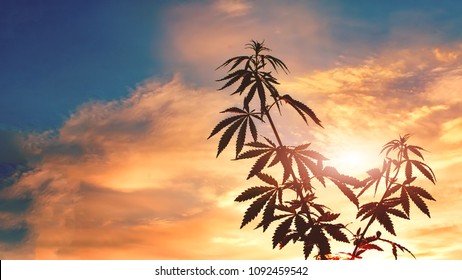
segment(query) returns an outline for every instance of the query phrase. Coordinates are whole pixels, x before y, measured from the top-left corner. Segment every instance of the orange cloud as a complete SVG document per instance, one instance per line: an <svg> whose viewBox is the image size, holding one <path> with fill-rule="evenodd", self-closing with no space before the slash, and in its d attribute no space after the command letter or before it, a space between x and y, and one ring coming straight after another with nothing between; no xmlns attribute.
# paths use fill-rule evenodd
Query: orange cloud
<svg viewBox="0 0 462 280"><path fill-rule="evenodd" d="M120 101L91 103L81 106L59 131L57 137L44 134L36 151L43 158L35 170L23 176L16 185L2 192L2 196L11 198L29 195L33 197L33 207L18 220L27 223L29 235L19 247L6 247L1 256L10 258L69 259L101 259L140 258L155 259L278 258L278 252L271 250L270 235L264 240L251 241L256 232L239 230L242 208L233 202L234 197L249 183L245 181L250 162L244 164L230 163L228 159L233 157L232 151L226 151L219 159L215 158L217 139L206 140L212 128L221 117L218 113L227 103L222 96L214 91L186 87L178 76L168 83L146 82L125 99ZM245 246L254 247L253 254L249 254ZM11 221L13 217L4 217Z"/></svg>
<svg viewBox="0 0 462 280"><path fill-rule="evenodd" d="M328 21L312 9L309 3L293 1L282 10L278 1L212 1L205 3L191 3L173 8L167 15L168 29L169 33L165 43L165 56L172 71L184 73L187 80L202 84L208 84L219 76L212 74L214 69L226 60L228 56L242 54L242 47L252 39L259 40L265 40L270 48L276 50L281 54L286 54L283 58L293 70L300 67L315 66L324 63L316 51L322 51L330 48L331 44L330 39L327 33Z"/></svg>

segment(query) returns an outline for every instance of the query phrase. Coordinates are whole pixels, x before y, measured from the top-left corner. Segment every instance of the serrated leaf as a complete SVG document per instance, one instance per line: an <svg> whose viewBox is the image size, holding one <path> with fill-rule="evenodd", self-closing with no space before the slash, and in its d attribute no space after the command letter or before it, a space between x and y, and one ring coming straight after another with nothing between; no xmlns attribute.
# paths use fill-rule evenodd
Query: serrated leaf
<svg viewBox="0 0 462 280"><path fill-rule="evenodd" d="M305 259L309 259L308 258L311 253L314 246L314 244L308 241L304 241L304 243L303 250Z"/></svg>
<svg viewBox="0 0 462 280"><path fill-rule="evenodd" d="M364 244L368 244L377 240L379 238L375 235L366 237L361 241L360 246L363 246Z"/></svg>
<svg viewBox="0 0 462 280"><path fill-rule="evenodd" d="M268 167L271 167L275 165L280 162L283 168L283 181L281 182L285 183L288 179L292 171L293 171L292 166L292 162L290 158L287 157L289 157L288 150L283 146L284 147L279 147L276 149L276 153L274 159L269 163Z"/></svg>
<svg viewBox="0 0 462 280"><path fill-rule="evenodd" d="M285 237L279 244L279 249L282 250L290 241L295 239L296 238L297 238L295 233L289 233L289 234L285 236Z"/></svg>
<svg viewBox="0 0 462 280"><path fill-rule="evenodd" d="M400 142L397 140L392 140L384 145L382 151L379 153L382 154L385 150L386 152L386 157L392 151L393 151L399 148L400 146Z"/></svg>
<svg viewBox="0 0 462 280"><path fill-rule="evenodd" d="M247 117L242 123L240 128L238 134L236 142L236 159L244 147L244 146L248 121Z"/></svg>
<svg viewBox="0 0 462 280"><path fill-rule="evenodd" d="M295 147L294 150L305 150L312 144L310 143L306 143L308 144L303 144Z"/></svg>
<svg viewBox="0 0 462 280"><path fill-rule="evenodd" d="M406 180L411 180L412 176L412 165L411 161L407 161L406 163L405 172Z"/></svg>
<svg viewBox="0 0 462 280"><path fill-rule="evenodd" d="M303 163L313 174L314 175L322 175L322 168L320 171L317 164L307 157L300 155L297 153L296 153L293 155L295 159L298 159L303 162Z"/></svg>
<svg viewBox="0 0 462 280"><path fill-rule="evenodd" d="M403 209L407 216L411 215L410 214L410 207L409 198L405 189L406 188L402 188L401 191L400 200L401 198L401 204L403 208Z"/></svg>
<svg viewBox="0 0 462 280"><path fill-rule="evenodd" d="M308 115L316 124L322 127L321 122L310 108L303 103L294 99L289 95L285 95L280 99L284 100L290 105L300 114L304 121L308 124L307 120L304 114Z"/></svg>
<svg viewBox="0 0 462 280"><path fill-rule="evenodd" d="M352 257L360 259L358 258L363 258L359 256L365 252L367 251L364 249L359 249L356 253L356 255Z"/></svg>
<svg viewBox="0 0 462 280"><path fill-rule="evenodd" d="M417 177L415 176L413 177L409 178L411 179L406 179L403 183L403 185L408 185L415 181Z"/></svg>
<svg viewBox="0 0 462 280"><path fill-rule="evenodd" d="M269 149L274 148L264 143L259 142L255 141L256 142L251 142L244 145L257 148L264 148Z"/></svg>
<svg viewBox="0 0 462 280"><path fill-rule="evenodd" d="M309 157L317 160L324 161L328 160L328 158L327 158L318 152L311 150L303 150L301 151L297 151L297 153L302 154Z"/></svg>
<svg viewBox="0 0 462 280"><path fill-rule="evenodd" d="M236 57L236 60L232 67L227 71L229 72L231 71L236 67L242 62L245 60L249 60L250 58L247 56L239 56L241 57Z"/></svg>
<svg viewBox="0 0 462 280"><path fill-rule="evenodd" d="M329 222L333 221L339 217L340 215L340 213L325 212L318 218L318 222Z"/></svg>
<svg viewBox="0 0 462 280"><path fill-rule="evenodd" d="M342 192L352 203L356 205L356 207L359 207L359 203L358 199L351 189L349 188L343 183L336 180L331 180Z"/></svg>
<svg viewBox="0 0 462 280"><path fill-rule="evenodd" d="M267 55L265 56L277 73L278 69L277 68L279 67L286 73L290 72L289 71L289 70L285 64L279 59L270 55Z"/></svg>
<svg viewBox="0 0 462 280"><path fill-rule="evenodd" d="M405 160L409 160L409 156L406 148L402 149L399 151L402 153L403 157Z"/></svg>
<svg viewBox="0 0 462 280"><path fill-rule="evenodd" d="M265 205L272 194L271 192L268 192L257 199L252 203L246 211L240 228L242 228L256 217L260 212Z"/></svg>
<svg viewBox="0 0 462 280"><path fill-rule="evenodd" d="M245 98L244 99L243 104L244 102L244 108L247 110L249 110L249 105L255 94L257 87L256 83L254 83L250 88Z"/></svg>
<svg viewBox="0 0 462 280"><path fill-rule="evenodd" d="M430 193L429 193L424 189L420 187L414 186L410 186L406 188L409 190L410 190L415 193L427 199L435 201L435 200Z"/></svg>
<svg viewBox="0 0 462 280"><path fill-rule="evenodd" d="M273 243L273 249L281 242L288 233L294 217L290 217L279 224L275 231L272 239Z"/></svg>
<svg viewBox="0 0 462 280"><path fill-rule="evenodd" d="M402 251L404 252L405 251L409 253L409 254L413 256L414 260L416 258L415 256L410 250L403 246L397 243L393 243L393 245L397 247Z"/></svg>
<svg viewBox="0 0 462 280"><path fill-rule="evenodd" d="M262 83L259 77L256 77L257 92L260 100L260 104L262 115L266 110L266 96L264 88Z"/></svg>
<svg viewBox="0 0 462 280"><path fill-rule="evenodd" d="M281 215L274 215L271 219L267 225L268 226L273 222L292 215L293 214L285 214ZM265 221L262 220L264 219L262 219L259 224L254 228L257 229L264 226L265 225ZM277 204L275 207L276 210L277 206L276 208ZM266 207L265 208L266 210Z"/></svg>
<svg viewBox="0 0 462 280"><path fill-rule="evenodd" d="M270 138L265 137L264 138L272 147L276 148L276 144L269 139Z"/></svg>
<svg viewBox="0 0 462 280"><path fill-rule="evenodd" d="M254 150L249 150L241 154L236 158L239 159L249 159L255 157L257 157L263 154L268 152L268 149L252 149Z"/></svg>
<svg viewBox="0 0 462 280"><path fill-rule="evenodd" d="M366 204L365 204L360 207L358 212L356 218L358 218L364 215L366 216L364 217L370 216L371 216L373 212L375 212L377 206L377 202L371 202ZM363 219L364 220L366 218L363 218Z"/></svg>
<svg viewBox="0 0 462 280"><path fill-rule="evenodd" d="M259 158L257 160L253 166L252 167L247 178L248 179L249 179L259 173L266 165L271 157L273 153L271 151L264 154Z"/></svg>
<svg viewBox="0 0 462 280"><path fill-rule="evenodd" d="M241 95L248 86L252 83L251 80L252 75L251 72L249 72L244 75L243 76L241 83L237 89L232 93L230 94L233 95L237 93L238 93Z"/></svg>
<svg viewBox="0 0 462 280"><path fill-rule="evenodd" d="M384 197L388 197L392 195L398 191L402 188L402 187L403 186L398 184L393 186L387 190L385 195L384 196Z"/></svg>
<svg viewBox="0 0 462 280"><path fill-rule="evenodd" d="M312 241L312 242L316 244L319 250L319 254L322 259L326 259L326 255L331 253L330 245L328 239L319 227L313 227L308 235L307 234L306 240Z"/></svg>
<svg viewBox="0 0 462 280"><path fill-rule="evenodd" d="M275 208L276 197L276 193L274 191L264 210L262 220L263 228L264 233L266 230L273 221Z"/></svg>
<svg viewBox="0 0 462 280"><path fill-rule="evenodd" d="M396 261L397 259L397 248L395 244L393 242L392 247L392 252L395 258Z"/></svg>
<svg viewBox="0 0 462 280"><path fill-rule="evenodd" d="M347 243L349 243L348 237L347 237L345 233L342 232L340 227L335 225L325 225L324 228L325 231L336 240L339 241Z"/></svg>
<svg viewBox="0 0 462 280"><path fill-rule="evenodd" d="M358 198L372 186L375 182L372 178L369 177L369 178L364 179L362 182L362 186L363 186L357 196Z"/></svg>
<svg viewBox="0 0 462 280"><path fill-rule="evenodd" d="M263 186L257 186L249 188L240 194L235 200L237 202L242 202L256 197L274 189L273 187Z"/></svg>
<svg viewBox="0 0 462 280"><path fill-rule="evenodd" d="M377 245L375 244L367 243L369 244L362 245L361 248L367 250L374 250L383 251L383 249Z"/></svg>
<svg viewBox="0 0 462 280"><path fill-rule="evenodd" d="M210 135L207 139L209 139L224 128L234 122L242 118L242 116L235 116L225 119L218 123L212 131Z"/></svg>
<svg viewBox="0 0 462 280"><path fill-rule="evenodd" d="M389 208L388 210L387 208L387 212L398 217L405 219L409 219L409 218L406 214L401 211L397 209L391 208Z"/></svg>
<svg viewBox="0 0 462 280"><path fill-rule="evenodd" d="M353 177L342 174L339 173L334 167L328 166L324 168L323 172L324 176L326 176L335 179L343 184L348 184L355 187L356 188L362 187L363 183L359 180Z"/></svg>
<svg viewBox="0 0 462 280"><path fill-rule="evenodd" d="M428 179L434 184L436 183L435 175L429 166L423 163L418 161L412 160L413 165Z"/></svg>
<svg viewBox="0 0 462 280"><path fill-rule="evenodd" d="M423 160L424 160L424 158L422 154L419 150L425 150L422 148L417 146L409 145L406 147L413 153L418 156Z"/></svg>
<svg viewBox="0 0 462 280"><path fill-rule="evenodd" d="M218 157L220 153L224 150L229 143L232 137L242 122L242 120L238 121L237 121L233 124L225 131L220 139L218 147L217 157Z"/></svg>
<svg viewBox="0 0 462 280"><path fill-rule="evenodd" d="M323 168L324 170L323 163L322 161L318 161L317 164L317 170L321 170L321 175L317 176L316 177L317 180L325 187L326 187L325 179L322 173Z"/></svg>
<svg viewBox="0 0 462 280"><path fill-rule="evenodd" d="M279 204L274 207L279 210L284 212L288 212L294 214L295 214L295 210L292 208L285 205L284 205Z"/></svg>
<svg viewBox="0 0 462 280"><path fill-rule="evenodd" d="M219 113L232 113L243 114L247 114L247 112L237 107L231 107L229 108L228 108L221 112Z"/></svg>
<svg viewBox="0 0 462 280"><path fill-rule="evenodd" d="M225 83L226 84L219 89L220 90L222 90L230 86L236 82L240 79L246 74L249 72L246 70L241 70L238 70L232 73L231 73L223 78L216 81L222 81L229 80Z"/></svg>
<svg viewBox="0 0 462 280"><path fill-rule="evenodd" d="M259 172L261 173L256 174L257 177L264 182L266 182L266 183L276 187L278 186L278 183L276 179L275 179L271 176L267 174L263 173Z"/></svg>
<svg viewBox="0 0 462 280"><path fill-rule="evenodd" d="M295 216L295 227L297 231L300 235L304 235L308 229L308 225L304 218L300 215L296 215L298 216Z"/></svg>
<svg viewBox="0 0 462 280"><path fill-rule="evenodd" d="M420 197L417 193L413 192L412 189L406 188L406 190L409 196L416 206L425 214L430 218L431 217L430 214L429 210L426 204Z"/></svg>
<svg viewBox="0 0 462 280"><path fill-rule="evenodd" d="M253 118L249 118L249 126L252 137L255 143L256 141L257 143L258 134L256 126L253 120L251 119Z"/></svg>
<svg viewBox="0 0 462 280"><path fill-rule="evenodd" d="M375 168L373 169L371 169L367 171L367 174L373 178L376 179L380 178L382 175L381 171L379 170L381 169Z"/></svg>
<svg viewBox="0 0 462 280"><path fill-rule="evenodd" d="M389 232L394 235L396 235L393 224L390 218L387 213L388 212L382 211L378 211L376 217L377 221Z"/></svg>
<svg viewBox="0 0 462 280"><path fill-rule="evenodd" d="M216 70L218 70L220 68L225 67L231 63L231 62L236 61L235 64L235 67L233 64L233 67L228 71L230 71L238 65L240 62L238 64L237 61L241 60L241 63L244 59L250 59L250 57L246 56L236 56L238 57L234 57L227 60L222 64L215 69ZM237 65L236 64L237 63Z"/></svg>
<svg viewBox="0 0 462 280"><path fill-rule="evenodd" d="M308 172L301 160L297 157L295 157L295 161L297 166L297 168L299 175L302 180L307 179L310 177Z"/></svg>
<svg viewBox="0 0 462 280"><path fill-rule="evenodd" d="M392 208L401 204L401 199L399 198L387 198L389 199L384 199L382 205L388 208Z"/></svg>

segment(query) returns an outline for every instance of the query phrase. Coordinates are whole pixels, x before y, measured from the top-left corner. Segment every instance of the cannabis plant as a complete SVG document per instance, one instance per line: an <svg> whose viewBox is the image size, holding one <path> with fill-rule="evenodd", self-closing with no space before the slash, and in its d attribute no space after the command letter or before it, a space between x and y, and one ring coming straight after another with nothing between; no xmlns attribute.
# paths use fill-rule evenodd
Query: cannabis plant
<svg viewBox="0 0 462 280"><path fill-rule="evenodd" d="M322 128L321 122L312 109L304 103L278 91L279 82L273 73L283 72L288 75L289 69L283 61L269 54L270 50L264 43L251 40L246 46L252 54L230 58L217 68L228 68L226 76L217 81L225 83L219 90L235 87L231 94L242 96L242 106L228 108L221 111L229 116L218 123L212 131L209 138L221 133L217 151L217 158L234 138L235 142L235 160L255 160L246 179L257 177L264 184L247 188L234 200L238 202L251 202L245 213L241 225L241 229L259 216L257 227L265 231L274 223L275 227L272 239L272 247L282 249L290 242L303 244L303 254L306 259L313 253L316 259L361 258L362 254L369 250L383 250L379 242L391 244L393 254L397 259L397 249L411 253L407 248L382 236L381 231L371 235L366 234L376 220L390 235L396 235L391 218L409 219L411 202L417 206L422 212L430 216L429 210L423 199L434 200L432 196L422 188L414 185L416 179L415 168L435 184L435 175L429 166L422 162L411 158L411 154L423 160L422 148L407 144L408 135L387 143L382 151L385 157L381 168L372 169L367 172L368 176L363 181L339 172L333 167L325 165L327 158L311 148L311 144L287 145L283 140L273 120L273 113L283 114L286 106L296 111L307 125L312 122ZM354 231L348 228L346 224L335 222L341 213L331 209L316 197L316 186L327 188L335 187L358 209L356 218L366 222L365 226ZM332 245L334 241L352 244L352 252L332 254ZM360 203L359 199L367 191L373 189L376 197L378 192L383 193L378 201ZM272 131L272 135L260 135L258 129L268 124ZM275 166L280 166L281 174L277 176L268 171Z"/></svg>

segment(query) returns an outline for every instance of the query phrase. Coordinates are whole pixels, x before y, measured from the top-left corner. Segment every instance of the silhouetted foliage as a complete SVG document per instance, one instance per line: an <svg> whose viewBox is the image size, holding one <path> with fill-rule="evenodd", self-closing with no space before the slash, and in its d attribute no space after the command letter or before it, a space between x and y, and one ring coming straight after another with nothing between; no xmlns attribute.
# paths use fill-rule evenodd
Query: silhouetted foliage
<svg viewBox="0 0 462 280"><path fill-rule="evenodd" d="M423 148L408 144L409 134L385 144L381 153L384 157L382 167L367 171L368 178L361 180L340 173L333 167L325 165L327 158L315 150L310 149L310 143L294 146L284 145L271 116L272 111L276 107L281 115L284 103L296 111L307 125L312 122L322 128L321 122L310 107L287 94L281 95L277 89L278 81L271 71L289 73L288 68L282 60L267 54L270 50L262 42L252 41L247 46L253 53L249 55L230 58L216 69L229 67L227 75L217 81L225 83L219 90L238 85L231 95L238 94L243 96L242 108L232 107L220 112L232 115L217 124L210 134L209 138L222 132L218 145L217 157L227 146L236 134L235 160L255 160L247 178L257 177L265 184L251 187L243 191L234 201L241 202L251 201L242 219L241 228L260 216L257 227L265 231L274 223L275 227L272 239L273 248L283 249L289 242L303 243L303 254L306 259L316 250L316 259L352 259L361 258L364 253L370 250L383 251L380 243L391 245L392 253L397 259L397 249L413 254L405 247L382 237L381 231L367 237L368 228L376 221L391 235L396 235L393 218L410 219L410 202L430 218L430 212L424 200L435 200L425 189L415 185L416 170L433 183L437 182L431 167L423 163ZM345 224L335 222L340 215L327 206L316 197L316 190L313 184L319 184L324 187L335 187L358 209L356 218L367 223L364 229L359 228L354 234ZM332 243L334 241L349 243L354 247L351 253L332 254ZM359 201L362 195L373 188L375 198L379 191L383 191L382 197L377 201L363 203ZM259 136L258 129L261 124L266 122L270 124L276 141L271 140L269 136ZM278 180L264 171L276 165L282 167L282 177ZM419 160L414 159L410 156L417 156Z"/></svg>

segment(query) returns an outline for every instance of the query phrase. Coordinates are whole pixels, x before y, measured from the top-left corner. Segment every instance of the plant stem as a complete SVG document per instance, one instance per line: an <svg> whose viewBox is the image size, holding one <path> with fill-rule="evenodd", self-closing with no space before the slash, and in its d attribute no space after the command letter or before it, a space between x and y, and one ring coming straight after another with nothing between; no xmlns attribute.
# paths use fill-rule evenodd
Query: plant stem
<svg viewBox="0 0 462 280"><path fill-rule="evenodd" d="M284 146L270 114L268 109L265 109L264 113L267 117L269 121L278 143L280 147ZM313 218L311 216L311 212L310 212L308 207L306 204L302 204L301 212L303 212L307 214L306 216L310 222L311 223L313 222ZM305 195L304 195L301 187L296 189L297 196L299 196L301 201L305 201ZM295 184L298 180L292 167L292 165L290 165L290 173Z"/></svg>
<svg viewBox="0 0 462 280"><path fill-rule="evenodd" d="M263 111L263 114L267 117L278 143L279 147L284 147L284 145L282 141L278 131L276 127L269 111L269 107L270 108L276 103L273 103L270 107L266 106ZM254 72L254 76L257 78L259 75L258 70L258 66L260 62L258 52L256 52L254 65L256 70ZM311 214L309 210L305 204L302 204L302 212L303 212L307 213L307 217L310 222L312 222L312 218L310 214ZM299 181L298 180L292 167L292 165L290 165L290 173L292 177L294 183ZM296 191L298 196L299 196L301 201L305 201L305 197L303 194L302 188L300 188Z"/></svg>
<svg viewBox="0 0 462 280"><path fill-rule="evenodd" d="M367 231L374 221L375 221L377 212L374 212L363 231L361 234L360 238L358 239L352 254L352 256L355 256L358 250L361 243L364 239L365 235ZM384 200L387 196L388 191L391 187L392 186L392 182L395 182L400 170L400 166L399 165L393 177L394 178L390 180L387 175L386 180L386 186L385 191L378 204L376 209L382 204ZM402 159L402 155L400 153L399 156L399 161L397 162L401 163ZM392 162L390 161L388 166L387 169L391 169L391 164Z"/></svg>
<svg viewBox="0 0 462 280"><path fill-rule="evenodd" d="M277 130L270 114L268 110L266 108L264 112L264 113L267 117L274 133L278 143L280 147L284 146Z"/></svg>

